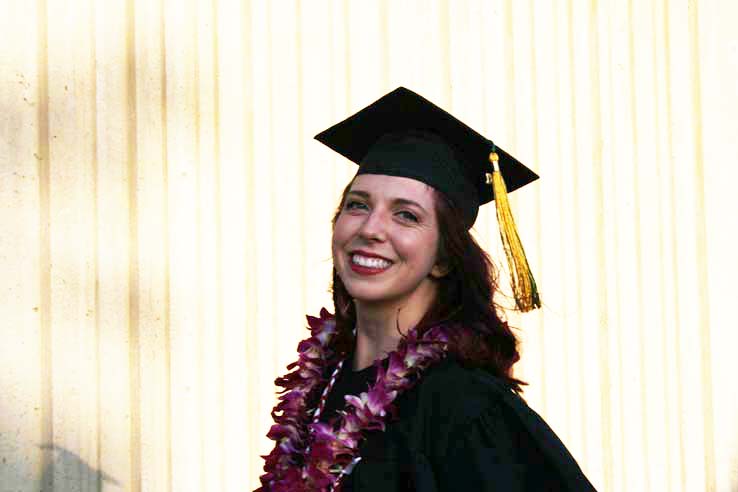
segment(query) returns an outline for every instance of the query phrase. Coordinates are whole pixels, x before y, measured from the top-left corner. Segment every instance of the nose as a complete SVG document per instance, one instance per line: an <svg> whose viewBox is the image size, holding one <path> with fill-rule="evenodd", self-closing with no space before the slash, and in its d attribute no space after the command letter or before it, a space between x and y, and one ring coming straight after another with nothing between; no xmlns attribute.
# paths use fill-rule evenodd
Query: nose
<svg viewBox="0 0 738 492"><path fill-rule="evenodd" d="M367 214L363 223L359 231L359 236L364 239L370 241L383 241L386 239L387 223L386 225L387 218L385 213L379 209L375 209L371 211L371 213Z"/></svg>

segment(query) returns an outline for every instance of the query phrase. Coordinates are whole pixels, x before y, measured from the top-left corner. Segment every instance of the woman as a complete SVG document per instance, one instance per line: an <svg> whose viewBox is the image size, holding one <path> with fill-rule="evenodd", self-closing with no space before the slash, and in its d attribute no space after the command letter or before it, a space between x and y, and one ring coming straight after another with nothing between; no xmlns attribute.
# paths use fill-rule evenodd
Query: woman
<svg viewBox="0 0 738 492"><path fill-rule="evenodd" d="M318 135L317 139L360 165L357 174L345 190L333 221L333 292L335 317L322 310L320 318L308 318L312 336L298 345L299 360L288 367L293 371L276 382L284 391L272 414L276 422L268 434L277 444L266 460L260 491L461 491L594 490L570 454L546 424L519 397L521 382L512 376L512 366L519 358L516 338L493 305L495 283L491 261L469 233L481 205L493 199L492 177L503 176L511 191L537 178L530 170L446 112L411 91L401 87L346 120ZM538 305L530 275L517 276L517 288L529 278L527 295L518 295L519 305ZM504 189L495 188L498 203L504 199ZM514 263L521 256L506 246Z"/></svg>

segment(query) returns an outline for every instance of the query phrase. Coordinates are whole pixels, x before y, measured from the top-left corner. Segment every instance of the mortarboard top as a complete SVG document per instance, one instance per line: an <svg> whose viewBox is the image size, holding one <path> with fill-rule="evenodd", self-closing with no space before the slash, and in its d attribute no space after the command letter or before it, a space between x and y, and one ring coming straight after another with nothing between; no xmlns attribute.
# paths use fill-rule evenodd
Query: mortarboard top
<svg viewBox="0 0 738 492"><path fill-rule="evenodd" d="M476 219L479 206L495 199L490 179L492 168L490 153L495 151L499 157L499 169L508 191L513 191L537 179L537 175L509 154L455 117L419 95L403 87L399 87L343 121L316 135L317 140L359 165L357 174L382 174L411 178L423 182L444 193L463 213L467 227L471 227Z"/></svg>

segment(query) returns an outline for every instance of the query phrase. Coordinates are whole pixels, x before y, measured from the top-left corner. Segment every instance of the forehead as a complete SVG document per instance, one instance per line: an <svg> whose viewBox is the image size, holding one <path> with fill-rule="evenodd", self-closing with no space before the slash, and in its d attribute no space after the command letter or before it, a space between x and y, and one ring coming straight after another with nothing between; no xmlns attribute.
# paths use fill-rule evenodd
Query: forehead
<svg viewBox="0 0 738 492"><path fill-rule="evenodd" d="M377 198L396 199L406 199L415 201L422 205L431 205L433 202L433 188L422 182L409 178L375 174L363 174L357 176L354 180L349 191L361 191L369 193L373 197Z"/></svg>

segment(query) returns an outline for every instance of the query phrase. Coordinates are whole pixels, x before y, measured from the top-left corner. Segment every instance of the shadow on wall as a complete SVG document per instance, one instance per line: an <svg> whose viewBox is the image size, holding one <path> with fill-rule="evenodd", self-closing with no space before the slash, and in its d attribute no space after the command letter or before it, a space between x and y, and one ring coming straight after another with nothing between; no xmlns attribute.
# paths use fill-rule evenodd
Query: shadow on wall
<svg viewBox="0 0 738 492"><path fill-rule="evenodd" d="M43 444L38 447L44 450L51 451L53 455L43 472L42 479L42 492L52 492L56 490L83 490L93 492L101 492L103 481L116 486L123 485L113 477L100 470L91 467L76 454L62 447L51 444Z"/></svg>

